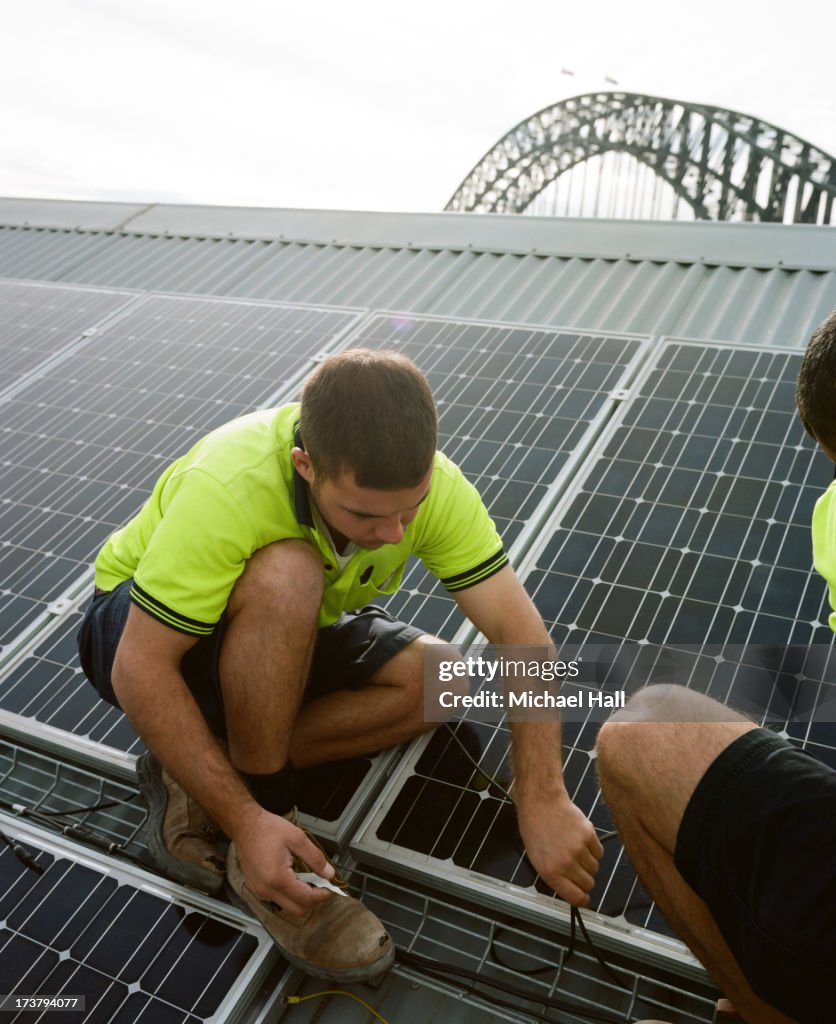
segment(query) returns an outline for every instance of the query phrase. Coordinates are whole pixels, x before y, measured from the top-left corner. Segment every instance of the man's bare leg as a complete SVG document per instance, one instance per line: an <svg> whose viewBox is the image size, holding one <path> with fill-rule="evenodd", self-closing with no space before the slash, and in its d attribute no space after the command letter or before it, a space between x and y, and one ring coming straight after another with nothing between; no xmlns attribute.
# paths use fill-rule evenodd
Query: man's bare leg
<svg viewBox="0 0 836 1024"><path fill-rule="evenodd" d="M755 728L755 724L715 701L681 687L661 685L648 687L635 695L624 710L616 713L600 730L596 748L598 769L603 793L636 871L666 919L700 960L743 1019L751 1024L792 1024L792 1020L763 1002L751 989L706 906L680 875L674 863L676 836L688 802L696 786L714 759L736 738Z"/></svg>
<svg viewBox="0 0 836 1024"><path fill-rule="evenodd" d="M220 668L230 759L239 771L264 775L279 771L288 761L290 737L308 675L318 627L319 608L323 590L323 572L320 556L303 541L287 540L264 547L252 556L233 590L227 610L227 623L220 659Z"/></svg>
<svg viewBox="0 0 836 1024"><path fill-rule="evenodd" d="M302 707L296 720L291 740L290 755L294 765L301 768L351 757L386 748L436 728L440 723L424 721L424 676L425 652L430 645L442 645L449 652L449 645L428 633L416 639L386 663L372 676L370 685L354 691L342 690L329 694Z"/></svg>
<svg viewBox="0 0 836 1024"><path fill-rule="evenodd" d="M348 894L338 898L306 885L297 875L300 860L313 870L330 877L333 869L304 833L283 819L292 802L292 768L288 763L290 735L308 677L317 633L323 585L322 562L317 552L302 542L282 540L257 551L249 561L229 600L219 668L231 762L243 775L258 803L266 810L251 830L255 839L247 849L237 836L230 845L226 863L226 884L231 899L254 914L291 964L317 976L348 983L364 981L389 969L394 959L394 946L379 918ZM291 884L304 891L311 903L296 903L286 895ZM263 823L280 823L284 831L265 843ZM284 885L264 879L262 865L266 861ZM308 846L317 860L311 860L304 846Z"/></svg>

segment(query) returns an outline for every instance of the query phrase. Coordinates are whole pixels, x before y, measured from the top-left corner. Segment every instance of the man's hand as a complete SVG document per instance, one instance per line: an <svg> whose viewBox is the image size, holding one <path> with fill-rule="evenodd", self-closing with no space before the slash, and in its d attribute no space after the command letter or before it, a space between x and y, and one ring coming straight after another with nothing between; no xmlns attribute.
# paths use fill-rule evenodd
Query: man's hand
<svg viewBox="0 0 836 1024"><path fill-rule="evenodd" d="M257 807L255 813L234 837L238 860L250 890L260 899L274 902L292 916L301 916L314 905L331 897L332 893L326 889L312 886L299 880L293 867L294 857L300 858L312 871L329 880L335 873L326 856L303 831L282 817Z"/></svg>
<svg viewBox="0 0 836 1024"><path fill-rule="evenodd" d="M520 830L529 859L541 878L572 906L579 907L588 906L603 849L593 827L581 810L576 807L565 793L551 802L539 801L528 811L519 808L518 817Z"/></svg>

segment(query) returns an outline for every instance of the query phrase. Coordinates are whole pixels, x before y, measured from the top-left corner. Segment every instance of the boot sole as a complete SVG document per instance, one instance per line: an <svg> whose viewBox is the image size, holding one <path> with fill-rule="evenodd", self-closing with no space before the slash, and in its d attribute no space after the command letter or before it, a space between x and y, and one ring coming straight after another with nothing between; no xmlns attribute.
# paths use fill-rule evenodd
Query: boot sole
<svg viewBox="0 0 836 1024"><path fill-rule="evenodd" d="M148 807L148 814L143 829L143 834L154 864L170 879L199 890L210 895L218 895L223 887L224 879L207 870L174 857L166 848L162 840L162 826L169 796L162 780L159 764L149 751L139 757L136 764L136 772L140 787L140 792Z"/></svg>
<svg viewBox="0 0 836 1024"><path fill-rule="evenodd" d="M346 984L367 982L380 977L392 967L395 957L395 950L393 944L383 957L372 965L363 968L329 969L318 966L300 958L289 952L280 944L266 928L244 898L236 891L227 878L225 886L226 893L231 903L258 922L267 933L281 954L290 964L306 974L320 979L341 982Z"/></svg>

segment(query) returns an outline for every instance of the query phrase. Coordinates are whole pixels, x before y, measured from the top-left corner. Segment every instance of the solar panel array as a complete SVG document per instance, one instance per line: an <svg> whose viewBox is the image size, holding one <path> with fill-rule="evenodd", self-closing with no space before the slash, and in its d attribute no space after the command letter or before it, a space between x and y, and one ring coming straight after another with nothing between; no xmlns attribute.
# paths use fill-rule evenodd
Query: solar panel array
<svg viewBox="0 0 836 1024"><path fill-rule="evenodd" d="M659 644L804 644L829 641L821 581L811 574L810 521L813 504L833 474L824 458L813 459L814 445L804 433L795 411L794 394L800 355L670 342L558 525L528 584L541 596L540 608L561 641L616 641L622 638Z"/></svg>
<svg viewBox="0 0 836 1024"><path fill-rule="evenodd" d="M608 690L654 681L683 681L748 712L836 766L836 724L831 720L810 725L811 703L833 698L833 659L806 664L798 658L814 644L831 644L823 581L812 572L809 523L813 504L833 473L796 421L794 394L800 355L670 341L609 428L545 528L525 582L555 641L587 646L601 655L599 685ZM453 870L460 878L482 876L498 884L492 890L502 903L507 882L550 895L525 858L516 828L515 814L499 788L510 781L508 727L475 721L479 712L467 712L455 733L442 727L404 762L386 805L371 818L355 851L379 856L382 850L421 871ZM669 932L615 841L607 843L591 909L659 932ZM603 833L612 829L612 820L600 798L592 752L600 720L564 722L565 780L574 800ZM688 678L671 677L671 665L688 667ZM481 766L475 771L462 745Z"/></svg>
<svg viewBox="0 0 836 1024"><path fill-rule="evenodd" d="M111 869L97 867L87 858L79 860L28 834L21 841L43 871L40 875L24 866L6 846L0 852L0 987L5 994L85 997L84 1013L66 1012L65 1020L82 1019L88 1024L193 1024L218 1014L218 1019L235 1010L242 997L229 996L244 973L252 974L270 951L255 933L178 902L149 884L140 889ZM31 1012L10 1013L9 1020L41 1019Z"/></svg>
<svg viewBox="0 0 836 1024"><path fill-rule="evenodd" d="M135 296L128 292L89 289L11 281L0 281L0 394L34 370L46 360L51 358L93 329L95 325L133 300Z"/></svg>
<svg viewBox="0 0 836 1024"><path fill-rule="evenodd" d="M0 574L0 644L8 643L85 569L109 533L122 524L140 507L162 469L209 430L266 402L355 318L351 312L176 297L148 296L65 360L50 367L0 405Z"/></svg>
<svg viewBox="0 0 836 1024"><path fill-rule="evenodd" d="M412 359L427 376L437 403L439 415L439 448L456 463L481 494L498 527L507 550L511 548L613 390L618 387L641 342L632 338L399 315L380 315L363 324L351 336L349 346L396 350ZM463 620L450 596L418 563L406 575L402 589L386 605L391 612L450 640Z"/></svg>
<svg viewBox="0 0 836 1024"><path fill-rule="evenodd" d="M796 423L793 396L798 354L672 341L659 347L629 400L615 410L613 393L634 377L644 347L638 338L378 313L350 331L355 315L346 311L170 296L97 293L96 322L132 304L78 345L72 289L44 289L62 294L35 324L29 355L14 355L15 323L26 323L27 286L16 297L0 283L0 371L17 383L0 405L0 643L14 642L39 620L45 622L36 642L0 676L0 711L122 754L137 754L143 746L123 715L101 703L81 674L73 648L79 603L47 629L42 611L82 576L106 535L137 511L163 467L214 426L287 392L316 355L345 335L349 345L396 349L411 357L427 374L439 405L441 447L478 487L511 550L542 528L525 564L526 584L554 637L561 642L620 644L620 662L603 685L624 683L636 658L657 647L771 645L797 651L832 640L824 611L824 585L810 573L809 515L830 474ZM6 933L0 990L78 979L104 1021L198 1020L218 1011L239 970L256 956L253 936L190 910L160 911L156 899L55 851L40 854L48 872L33 883L7 849L0 857ZM501 790L510 780L507 727L466 719L415 744L352 847L358 855L426 875L466 894L474 883L498 907L528 895L549 911L557 904L525 859L511 805ZM608 842L592 906L604 918L668 932L615 841ZM785 658L767 671L771 686L762 711L770 723L836 765L836 738L824 722L813 728L798 713L799 675ZM416 564L389 610L449 639L463 622L452 599ZM575 800L602 831L612 827L597 786L592 755L597 722L566 723L565 777ZM374 762L367 758L306 773L302 787L308 812L334 822L363 788ZM705 688L729 702L751 698L764 676L729 659L713 662ZM117 963L122 921L157 939L137 947L130 978ZM180 998L161 970L161 948L189 975ZM125 793L112 828L137 834L137 811ZM11 794L19 792L19 778L0 750L0 781ZM112 949L90 930L113 920ZM14 311L5 345L3 309ZM566 487L548 522L541 521ZM592 451L581 467L575 453Z"/></svg>

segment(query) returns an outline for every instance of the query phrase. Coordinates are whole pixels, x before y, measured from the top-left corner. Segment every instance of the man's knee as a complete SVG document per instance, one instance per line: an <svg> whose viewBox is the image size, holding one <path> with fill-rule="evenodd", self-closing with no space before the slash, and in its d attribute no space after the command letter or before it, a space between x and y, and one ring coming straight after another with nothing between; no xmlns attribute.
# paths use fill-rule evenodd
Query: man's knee
<svg viewBox="0 0 836 1024"><path fill-rule="evenodd" d="M630 698L625 708L614 713L600 728L596 743L596 757L599 776L603 787L611 792L633 790L637 799L657 785L670 786L690 792L715 756L738 735L755 727L754 723L721 703L688 688L671 684L657 684L640 689Z"/></svg>
<svg viewBox="0 0 836 1024"><path fill-rule="evenodd" d="M624 709L614 712L601 727L597 736L595 749L597 766L602 785L628 785L634 775L644 772L643 758L650 752L648 745L653 742L646 730L647 723L670 721L671 703L676 702L684 688L671 684L655 684L640 689L630 697Z"/></svg>
<svg viewBox="0 0 836 1024"><path fill-rule="evenodd" d="M233 589L228 606L228 615L233 617L245 607L259 609L277 609L291 614L295 611L317 618L324 589L324 577L322 561L317 551L304 540L290 539L272 543L253 553Z"/></svg>
<svg viewBox="0 0 836 1024"><path fill-rule="evenodd" d="M635 770L636 766L634 759L630 756L629 751L635 749L634 736L630 735L632 723L615 721L613 716L601 726L596 739L595 750L596 765L600 782L603 787L626 782L629 774Z"/></svg>
<svg viewBox="0 0 836 1024"><path fill-rule="evenodd" d="M608 721L612 722L663 723L692 723L743 722L747 721L744 717L725 705L696 691L680 685L666 683L649 685L640 689L630 697L625 708L614 713Z"/></svg>
<svg viewBox="0 0 836 1024"><path fill-rule="evenodd" d="M463 662L459 651L447 642L431 634L422 634L410 643L381 668L373 677L373 681L396 686L402 689L404 701L414 712L437 711L442 707L438 698L441 690L460 696L469 693L469 679L453 671L449 666ZM440 716L431 720L440 723ZM442 677L446 680L449 675L449 681L441 682Z"/></svg>

